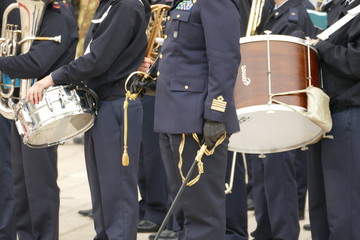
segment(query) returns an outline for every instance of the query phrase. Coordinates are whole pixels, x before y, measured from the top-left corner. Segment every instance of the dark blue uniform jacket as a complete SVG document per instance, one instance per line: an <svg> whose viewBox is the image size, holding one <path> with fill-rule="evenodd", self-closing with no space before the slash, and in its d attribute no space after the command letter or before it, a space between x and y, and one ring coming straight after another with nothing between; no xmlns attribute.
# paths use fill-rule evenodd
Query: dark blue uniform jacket
<svg viewBox="0 0 360 240"><path fill-rule="evenodd" d="M357 16L330 36L328 40L324 41L321 41L315 46L318 51L320 56L325 90L330 97L330 107L332 112L342 111L351 106L360 106L360 42L360 15ZM342 9L342 13L340 16L344 15L348 10L360 4L360 0L356 0L352 4Z"/></svg>
<svg viewBox="0 0 360 240"><path fill-rule="evenodd" d="M202 133L202 129L204 118L225 123L227 133L233 133L239 130L239 125L237 119L233 98L233 90L240 61L239 41L240 37L240 25L239 2L228 0L217 1L211 0L198 0L196 1L176 1L174 7L170 10L165 30L166 38L164 42L158 70L160 75L157 81L157 88L155 108L155 131L166 133ZM213 108L216 103L220 104L220 109Z"/></svg>
<svg viewBox="0 0 360 240"><path fill-rule="evenodd" d="M145 32L147 25L145 14L146 7L148 7L147 1L142 2L138 0L101 0L93 21L85 41L85 48L89 48L84 55L73 61L68 65L64 66L51 74L55 84L78 83L83 81L98 94L100 100L108 98L118 97L124 97L124 84L129 74L136 70L143 61L145 53L147 40Z"/></svg>
<svg viewBox="0 0 360 240"><path fill-rule="evenodd" d="M273 10L271 9L267 16L268 16L265 21L261 28L257 28L257 32L263 35L265 30L271 30L273 34L289 35L298 37L303 38L306 36L311 37L315 37L315 29L311 20L304 5L304 3L298 0L289 0L277 9Z"/></svg>

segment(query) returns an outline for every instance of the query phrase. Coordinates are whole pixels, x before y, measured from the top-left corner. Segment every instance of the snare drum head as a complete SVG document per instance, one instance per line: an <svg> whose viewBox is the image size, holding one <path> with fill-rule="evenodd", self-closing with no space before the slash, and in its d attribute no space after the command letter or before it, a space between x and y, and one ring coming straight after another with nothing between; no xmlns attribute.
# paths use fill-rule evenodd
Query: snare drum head
<svg viewBox="0 0 360 240"><path fill-rule="evenodd" d="M30 102L23 100L16 107L16 113L17 125L19 132L23 137L23 142L31 147L44 147L64 142L66 140L86 131L93 126L96 114L95 106L97 101L93 93L84 89L74 89L74 87L66 86L56 86L48 89L44 94L43 100L38 104L31 104Z"/></svg>
<svg viewBox="0 0 360 240"><path fill-rule="evenodd" d="M79 112L66 115L62 115L57 118L53 118L49 121L45 121L38 125L36 131L31 132L27 137L26 144L33 147L41 147L61 143L86 131L92 126L96 116L92 113Z"/></svg>
<svg viewBox="0 0 360 240"><path fill-rule="evenodd" d="M256 153L260 154L265 153L272 153L286 151L298 148L303 147L318 140L322 137L323 133L322 129L300 113L299 113L284 106L276 105L261 105L237 110L240 127L240 132L234 134L230 137L229 150L238 152L249 153ZM305 109L299 108L296 106L291 106L300 111L305 111Z"/></svg>

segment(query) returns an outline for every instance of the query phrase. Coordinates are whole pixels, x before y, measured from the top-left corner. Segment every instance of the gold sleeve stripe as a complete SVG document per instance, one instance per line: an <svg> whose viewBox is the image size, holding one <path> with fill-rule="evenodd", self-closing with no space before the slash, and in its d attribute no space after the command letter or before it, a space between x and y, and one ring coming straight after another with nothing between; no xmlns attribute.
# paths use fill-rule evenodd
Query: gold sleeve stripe
<svg viewBox="0 0 360 240"><path fill-rule="evenodd" d="M222 96L220 96L216 99L213 99L211 107L212 110L220 111L221 112L225 112L226 107L227 103Z"/></svg>

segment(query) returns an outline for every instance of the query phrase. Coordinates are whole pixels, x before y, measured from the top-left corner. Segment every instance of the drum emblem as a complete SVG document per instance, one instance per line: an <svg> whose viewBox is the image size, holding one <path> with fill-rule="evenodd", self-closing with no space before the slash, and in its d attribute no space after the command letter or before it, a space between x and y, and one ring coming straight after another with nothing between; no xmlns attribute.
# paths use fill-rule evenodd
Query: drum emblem
<svg viewBox="0 0 360 240"><path fill-rule="evenodd" d="M246 72L246 65L241 65L242 79L243 84L246 86L250 85L251 81L251 79L247 77Z"/></svg>

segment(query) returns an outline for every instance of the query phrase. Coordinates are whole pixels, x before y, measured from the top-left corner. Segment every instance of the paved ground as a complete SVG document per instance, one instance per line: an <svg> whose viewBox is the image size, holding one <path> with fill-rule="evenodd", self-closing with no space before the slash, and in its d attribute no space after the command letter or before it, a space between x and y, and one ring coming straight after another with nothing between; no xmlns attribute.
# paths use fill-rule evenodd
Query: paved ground
<svg viewBox="0 0 360 240"><path fill-rule="evenodd" d="M78 210L87 209L91 207L89 190L88 186L83 153L83 145L79 144L74 144L70 141L64 145L59 146L59 161L58 165L59 171L59 178L58 183L61 190L60 224L60 240L92 240L94 236L93 224L91 219L78 214ZM252 212L250 211L248 215L249 219L249 233L257 226ZM299 240L311 240L310 232L302 230L300 236ZM148 240L148 234L138 234L137 240ZM300 222L301 227L308 222L308 215L305 220Z"/></svg>

